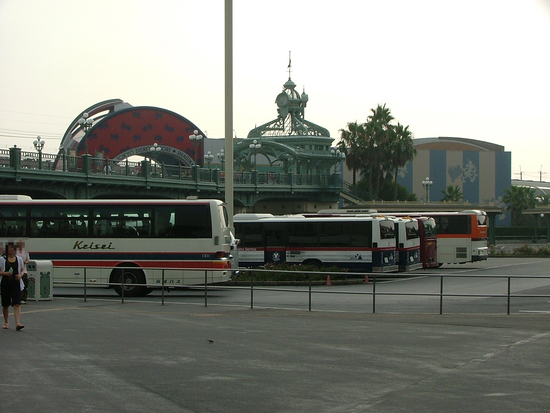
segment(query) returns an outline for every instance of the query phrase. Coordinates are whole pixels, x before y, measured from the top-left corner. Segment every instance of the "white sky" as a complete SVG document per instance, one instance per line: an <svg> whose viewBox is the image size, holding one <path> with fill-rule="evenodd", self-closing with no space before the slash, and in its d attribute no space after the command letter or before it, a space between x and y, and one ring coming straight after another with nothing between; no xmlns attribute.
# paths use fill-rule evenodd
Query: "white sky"
<svg viewBox="0 0 550 413"><path fill-rule="evenodd" d="M275 98L287 79L288 52L292 50L292 80L310 96L305 118L327 128L335 139L348 122L365 120L376 105L386 103L397 120L410 128L416 138L446 136L477 139L504 145L512 154L513 178L519 178L520 166L525 179L539 180L541 170L550 173L550 0L308 0L234 0L234 127L238 137L245 137L251 128L276 118ZM68 124L83 110L100 101L118 97L135 106L157 106L179 113L197 125L211 137L224 137L224 0L93 0L0 0L0 149L16 145L31 151L36 134L46 138L45 153L55 153Z"/></svg>

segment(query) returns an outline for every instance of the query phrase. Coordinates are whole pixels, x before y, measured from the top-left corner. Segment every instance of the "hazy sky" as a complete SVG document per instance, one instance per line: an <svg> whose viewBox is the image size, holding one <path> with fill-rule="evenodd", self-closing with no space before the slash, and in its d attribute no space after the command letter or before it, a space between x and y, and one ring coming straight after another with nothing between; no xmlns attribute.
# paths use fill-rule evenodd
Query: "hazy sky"
<svg viewBox="0 0 550 413"><path fill-rule="evenodd" d="M501 144L512 153L513 178L519 178L520 166L525 179L539 179L541 170L550 173L550 0L276 0L234 0L234 125L237 136L245 137L250 129L276 118L275 98L288 78L288 52L292 51L292 80L310 96L305 118L327 128L335 139L348 122L364 121L376 104L387 104L396 119L410 128L416 138L443 136L470 138ZM29 151L37 134L46 138L45 152L54 154L68 125L81 111L99 101L120 98L135 106L157 106L179 113L197 125L211 137L224 137L224 0L93 0L0 0L0 149L15 145Z"/></svg>

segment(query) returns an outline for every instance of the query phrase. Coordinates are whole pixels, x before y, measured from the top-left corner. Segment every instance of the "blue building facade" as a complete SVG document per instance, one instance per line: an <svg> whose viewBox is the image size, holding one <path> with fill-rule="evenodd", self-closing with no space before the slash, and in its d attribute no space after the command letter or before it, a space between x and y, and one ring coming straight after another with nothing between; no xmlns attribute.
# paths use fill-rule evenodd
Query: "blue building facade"
<svg viewBox="0 0 550 413"><path fill-rule="evenodd" d="M433 202L442 200L447 186L458 186L463 193L465 201L473 204L503 206L502 199L505 190L509 189L511 185L511 152L505 151L503 146L471 139L446 137L422 138L413 140L416 151L416 157L399 170L398 182L406 187L408 191L416 194L419 200L426 201L426 190L421 183L428 177L433 183L429 190L429 199ZM510 225L510 218L508 213L497 218L497 225L502 226Z"/></svg>

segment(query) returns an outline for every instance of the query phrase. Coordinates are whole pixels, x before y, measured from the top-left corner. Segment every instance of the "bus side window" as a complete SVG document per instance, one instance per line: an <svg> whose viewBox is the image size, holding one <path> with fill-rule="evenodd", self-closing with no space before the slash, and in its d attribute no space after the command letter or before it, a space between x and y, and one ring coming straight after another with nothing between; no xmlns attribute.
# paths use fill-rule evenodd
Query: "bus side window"
<svg viewBox="0 0 550 413"><path fill-rule="evenodd" d="M284 235L284 226L274 225L270 225L269 223L265 225L265 238L266 246L286 246L287 242L286 243L286 238Z"/></svg>
<svg viewBox="0 0 550 413"><path fill-rule="evenodd" d="M372 221L361 221L353 224L350 228L350 246L362 247L366 247L368 248L372 247Z"/></svg>
<svg viewBox="0 0 550 413"><path fill-rule="evenodd" d="M301 247L314 247L318 246L318 229L319 225L315 222L300 222L295 223L288 223L288 246Z"/></svg>
<svg viewBox="0 0 550 413"><path fill-rule="evenodd" d="M319 246L325 246L348 247L350 244L350 227L349 222L324 222L319 224Z"/></svg>
<svg viewBox="0 0 550 413"><path fill-rule="evenodd" d="M106 213L102 213L95 222L95 231L94 231L97 236L108 236L113 235L114 231L112 227L109 215Z"/></svg>
<svg viewBox="0 0 550 413"><path fill-rule="evenodd" d="M251 247L263 247L262 236L262 224L258 223L235 223L235 229L241 240L240 247L244 248Z"/></svg>

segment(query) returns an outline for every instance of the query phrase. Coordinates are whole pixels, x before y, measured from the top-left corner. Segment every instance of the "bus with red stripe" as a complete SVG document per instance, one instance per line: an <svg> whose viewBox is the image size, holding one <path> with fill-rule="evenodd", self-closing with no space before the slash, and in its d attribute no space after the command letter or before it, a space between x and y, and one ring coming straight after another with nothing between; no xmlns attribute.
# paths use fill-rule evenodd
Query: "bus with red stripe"
<svg viewBox="0 0 550 413"><path fill-rule="evenodd" d="M416 219L408 217L393 217L396 228L396 248L398 268L400 272L407 272L416 270L422 268L421 255L419 228L419 223Z"/></svg>
<svg viewBox="0 0 550 413"><path fill-rule="evenodd" d="M488 242L487 238L488 232L487 214L483 211L479 210L465 210L460 212L432 212L423 214L433 218L436 222L437 234L437 253L439 265L446 264L474 262L488 259Z"/></svg>
<svg viewBox="0 0 550 413"><path fill-rule="evenodd" d="M112 286L120 295L123 291L118 284L124 283L124 295L129 296L145 295L164 280L165 286L178 287L202 284L228 281L231 274L232 260L231 253L233 237L230 232L226 208L221 200L36 200L20 199L0 199L0 238L3 242L24 240L32 259L53 261L55 283L80 283L84 281L84 274L88 285Z"/></svg>
<svg viewBox="0 0 550 413"><path fill-rule="evenodd" d="M487 240L488 230L487 213L481 210L465 210L458 212L446 212L442 211L402 213L394 215L401 216L408 216L426 220L434 220L436 232L435 236L437 241L436 249L432 248L434 234L424 236L423 245L426 250L425 257L429 262L424 262L426 268L448 264L460 264L479 261L488 260L488 244ZM424 228L430 232L433 224L425 221L429 228ZM435 251L437 258L435 262L432 258Z"/></svg>
<svg viewBox="0 0 550 413"><path fill-rule="evenodd" d="M458 264L480 261L488 259L488 223L486 211L481 210L465 210L458 212L431 211L423 212L388 212L386 214L401 217L406 216L424 220L424 236L421 235L421 251L423 255L422 261L424 268L436 267L445 264ZM366 213L377 214L378 211L358 208L349 209L334 209L320 210L319 214L327 213L340 214L357 214ZM435 236L436 242L434 246L434 227L436 232Z"/></svg>
<svg viewBox="0 0 550 413"><path fill-rule="evenodd" d="M435 220L431 217L424 216L414 217L419 223L420 249L420 257L423 269L438 267L439 265L437 259L437 236Z"/></svg>
<svg viewBox="0 0 550 413"><path fill-rule="evenodd" d="M337 216L293 215L275 216L271 214L242 213L234 216L235 237L239 239L239 263L242 268L255 268L270 263L304 264L319 267L339 267L354 272L395 272L398 268L396 263L395 224L393 220L385 217L357 216Z"/></svg>
<svg viewBox="0 0 550 413"><path fill-rule="evenodd" d="M308 217L362 217L367 216L388 218L394 221L395 231L396 263L400 272L407 272L422 268L423 266L421 259L421 234L419 226L421 225L417 219L405 216L402 217L398 216L379 214L368 210L366 214L356 213L346 210L323 210L316 214L304 214Z"/></svg>

